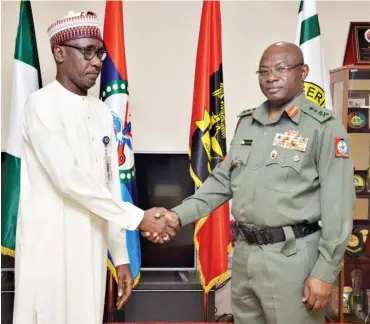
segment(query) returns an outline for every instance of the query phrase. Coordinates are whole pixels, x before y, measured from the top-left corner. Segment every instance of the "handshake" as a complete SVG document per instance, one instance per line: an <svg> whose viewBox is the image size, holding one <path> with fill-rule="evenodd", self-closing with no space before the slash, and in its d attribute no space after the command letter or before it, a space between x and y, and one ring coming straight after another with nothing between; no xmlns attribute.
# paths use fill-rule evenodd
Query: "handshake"
<svg viewBox="0 0 370 324"><path fill-rule="evenodd" d="M158 243L162 244L167 241L174 237L180 229L179 221L178 217L175 213L168 210L164 208L159 208L155 207L145 211L144 216L141 222L138 227L144 237L145 237L150 241L154 243Z"/></svg>

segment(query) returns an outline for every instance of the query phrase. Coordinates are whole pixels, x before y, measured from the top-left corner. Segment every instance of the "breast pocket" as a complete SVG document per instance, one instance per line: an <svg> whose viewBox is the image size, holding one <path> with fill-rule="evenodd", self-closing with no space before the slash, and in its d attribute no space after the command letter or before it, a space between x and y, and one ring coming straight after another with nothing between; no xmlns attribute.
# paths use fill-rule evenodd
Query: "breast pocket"
<svg viewBox="0 0 370 324"><path fill-rule="evenodd" d="M266 158L264 165L262 169L261 180L263 186L268 189L280 192L289 193L295 192L298 188L300 183L302 183L301 173L305 155L303 152L296 151L294 150L276 147L270 152Z"/></svg>
<svg viewBox="0 0 370 324"><path fill-rule="evenodd" d="M237 185L240 181L241 176L245 170L246 166L247 166L252 147L251 146L247 146L239 145L241 146L236 146L232 155L232 160L230 170L230 177L232 185Z"/></svg>

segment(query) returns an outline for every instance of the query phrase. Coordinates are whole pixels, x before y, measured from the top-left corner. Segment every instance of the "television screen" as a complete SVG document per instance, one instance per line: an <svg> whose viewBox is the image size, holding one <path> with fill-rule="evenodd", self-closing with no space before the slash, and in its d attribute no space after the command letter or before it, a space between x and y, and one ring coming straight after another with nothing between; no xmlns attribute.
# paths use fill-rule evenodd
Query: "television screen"
<svg viewBox="0 0 370 324"><path fill-rule="evenodd" d="M194 193L194 186L189 173L189 159L187 154L170 153L135 153L136 180L137 190L137 206L144 210L154 207L163 207L169 209L181 203L186 198ZM142 270L190 270L196 268L195 249L193 241L194 227L193 223L183 227L173 240L164 244L155 244L141 237Z"/></svg>

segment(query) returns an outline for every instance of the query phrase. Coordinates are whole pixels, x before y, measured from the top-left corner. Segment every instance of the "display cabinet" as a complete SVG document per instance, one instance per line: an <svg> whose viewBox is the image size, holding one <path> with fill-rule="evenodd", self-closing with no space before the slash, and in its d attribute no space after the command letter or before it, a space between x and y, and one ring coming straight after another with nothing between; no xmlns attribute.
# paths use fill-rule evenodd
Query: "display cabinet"
<svg viewBox="0 0 370 324"><path fill-rule="evenodd" d="M351 237L343 261L343 267L333 289L332 299L326 310L326 322L355 323L370 323L370 237L370 203L370 132L369 117L370 95L370 65L349 65L330 71L331 92L333 101L333 110L335 117L343 123L349 135L349 151L354 163L354 184L357 197L353 216L354 220L354 225Z"/></svg>

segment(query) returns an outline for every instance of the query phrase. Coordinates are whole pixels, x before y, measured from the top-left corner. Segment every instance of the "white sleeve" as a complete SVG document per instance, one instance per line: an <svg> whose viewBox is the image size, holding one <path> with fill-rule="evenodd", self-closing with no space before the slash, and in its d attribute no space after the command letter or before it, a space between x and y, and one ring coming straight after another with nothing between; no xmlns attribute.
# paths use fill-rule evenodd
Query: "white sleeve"
<svg viewBox="0 0 370 324"><path fill-rule="evenodd" d="M119 232L115 227L116 225L112 223L109 223L109 250L112 256L114 263L115 267L116 266L124 264L129 264L129 259L127 247L126 242L126 234L125 229L119 229Z"/></svg>
<svg viewBox="0 0 370 324"><path fill-rule="evenodd" d="M113 259L115 267L116 266L129 263L129 259L127 247L126 242L126 233L125 229L117 229L117 225L113 223L109 223L109 249ZM118 147L115 136L113 132L113 124L112 126L112 147L111 151L112 161L112 176L113 174L112 182L112 186L111 190L113 197L118 200L122 199L120 183L119 174L118 160L117 147Z"/></svg>
<svg viewBox="0 0 370 324"><path fill-rule="evenodd" d="M25 109L24 132L25 139L33 148L40 163L58 192L65 197L77 203L96 215L123 228L134 230L138 227L144 215L144 211L131 204L114 198L109 190L88 174L83 168L79 166L68 143L66 135L60 118L55 118L56 112L52 113L43 105L37 106L32 97L27 101Z"/></svg>

